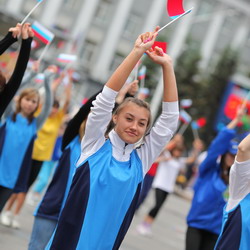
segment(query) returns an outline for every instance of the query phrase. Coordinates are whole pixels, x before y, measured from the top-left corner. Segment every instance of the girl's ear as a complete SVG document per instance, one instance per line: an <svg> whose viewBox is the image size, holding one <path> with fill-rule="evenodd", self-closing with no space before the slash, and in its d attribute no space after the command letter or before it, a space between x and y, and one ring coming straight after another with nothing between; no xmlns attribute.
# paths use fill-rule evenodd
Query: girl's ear
<svg viewBox="0 0 250 250"><path fill-rule="evenodd" d="M115 126L117 122L117 115L116 114L112 116L112 120Z"/></svg>

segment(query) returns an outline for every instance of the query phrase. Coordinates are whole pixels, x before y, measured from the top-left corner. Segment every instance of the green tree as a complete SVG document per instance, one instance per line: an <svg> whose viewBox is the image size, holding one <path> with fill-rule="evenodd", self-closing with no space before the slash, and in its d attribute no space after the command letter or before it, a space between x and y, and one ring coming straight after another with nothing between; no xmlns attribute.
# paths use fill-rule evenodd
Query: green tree
<svg viewBox="0 0 250 250"><path fill-rule="evenodd" d="M199 113L203 114L207 119L207 123L206 128L201 131L206 142L206 143L210 143L210 142L214 136L214 124L217 114L217 112L221 102L221 99L224 93L228 83L230 79L235 72L237 68L238 60L238 55L237 51L232 50L230 47L226 47L222 53L217 63L214 68L214 70L206 80L205 88L203 88L203 96L206 97L200 104Z"/></svg>

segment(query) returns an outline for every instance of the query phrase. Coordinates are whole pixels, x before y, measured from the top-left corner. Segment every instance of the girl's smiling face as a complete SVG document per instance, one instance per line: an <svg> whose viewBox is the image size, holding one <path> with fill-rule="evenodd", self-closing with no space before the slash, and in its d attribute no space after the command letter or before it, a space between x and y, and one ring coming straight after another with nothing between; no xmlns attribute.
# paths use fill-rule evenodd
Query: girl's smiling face
<svg viewBox="0 0 250 250"><path fill-rule="evenodd" d="M30 115L31 114L37 109L39 101L39 97L36 95L26 95L21 99L20 104L21 108L21 112L25 117Z"/></svg>
<svg viewBox="0 0 250 250"><path fill-rule="evenodd" d="M128 102L126 106L123 107L121 111L113 116L113 121L115 124L115 128L114 128L116 132L123 141L129 144L133 144L140 140L145 134L146 132L149 120L150 113L149 112L146 108L138 106L138 105L132 102Z"/></svg>

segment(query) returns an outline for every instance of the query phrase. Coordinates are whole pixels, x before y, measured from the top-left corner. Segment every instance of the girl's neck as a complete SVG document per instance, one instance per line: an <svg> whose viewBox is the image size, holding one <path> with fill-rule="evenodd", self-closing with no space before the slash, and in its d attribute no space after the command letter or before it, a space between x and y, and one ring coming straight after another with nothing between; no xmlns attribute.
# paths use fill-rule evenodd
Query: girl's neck
<svg viewBox="0 0 250 250"><path fill-rule="evenodd" d="M28 118L29 115L22 111L21 110L18 114L22 115L24 118Z"/></svg>

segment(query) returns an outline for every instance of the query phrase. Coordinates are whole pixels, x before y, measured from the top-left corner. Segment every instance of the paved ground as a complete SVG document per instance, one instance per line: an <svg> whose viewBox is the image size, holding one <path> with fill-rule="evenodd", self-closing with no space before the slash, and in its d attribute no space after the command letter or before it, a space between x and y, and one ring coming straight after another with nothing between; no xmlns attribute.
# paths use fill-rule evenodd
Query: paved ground
<svg viewBox="0 0 250 250"><path fill-rule="evenodd" d="M138 224L151 207L153 203L153 193L151 192L148 198L143 205L138 213L135 217L123 243L120 250L183 250L184 248L186 225L185 219L190 205L189 201L176 195L170 195L155 222L153 226L153 233L152 237L145 237L138 234L135 229ZM0 225L0 250L26 250L29 239L33 221L33 217L32 215L34 208L28 205L25 205L20 219L22 227L20 230L17 230Z"/></svg>

